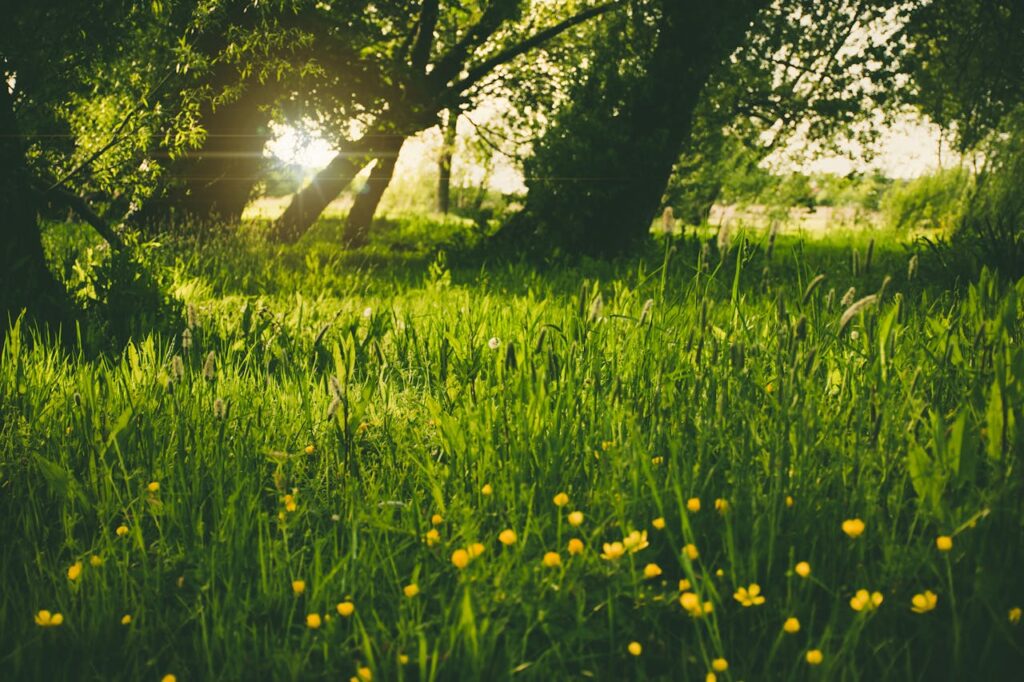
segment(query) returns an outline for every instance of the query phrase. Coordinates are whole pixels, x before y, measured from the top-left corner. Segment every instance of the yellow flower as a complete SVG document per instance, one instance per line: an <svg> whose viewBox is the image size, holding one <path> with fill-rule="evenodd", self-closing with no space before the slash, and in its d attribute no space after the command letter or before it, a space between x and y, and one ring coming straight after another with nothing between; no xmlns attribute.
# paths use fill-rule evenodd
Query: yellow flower
<svg viewBox="0 0 1024 682"><path fill-rule="evenodd" d="M730 504L726 499L722 498L717 498L714 504L716 509L719 513L724 515L728 512L730 508Z"/></svg>
<svg viewBox="0 0 1024 682"><path fill-rule="evenodd" d="M306 588L306 584L304 580L293 580L291 584L293 592L296 596L303 594Z"/></svg>
<svg viewBox="0 0 1024 682"><path fill-rule="evenodd" d="M695 545L691 543L686 545L682 548L682 553L691 561L695 561L699 556L698 550Z"/></svg>
<svg viewBox="0 0 1024 682"><path fill-rule="evenodd" d="M367 666L362 666L357 669L357 677L360 682L371 682L373 678L371 669Z"/></svg>
<svg viewBox="0 0 1024 682"><path fill-rule="evenodd" d="M683 609L686 610L691 617L698 618L713 611L713 602L707 601L702 604L698 596L692 592L684 592L680 597L679 602Z"/></svg>
<svg viewBox="0 0 1024 682"><path fill-rule="evenodd" d="M568 521L571 526L576 527L580 526L584 520L584 514L579 511L574 511L568 514Z"/></svg>
<svg viewBox="0 0 1024 682"><path fill-rule="evenodd" d="M679 592L683 592L687 591L691 589L691 584L689 580L684 578L679 580L678 586Z"/></svg>
<svg viewBox="0 0 1024 682"><path fill-rule="evenodd" d="M694 497L687 500L686 505L687 510L692 513L696 513L700 511L701 507L701 503L699 497Z"/></svg>
<svg viewBox="0 0 1024 682"><path fill-rule="evenodd" d="M549 567L556 567L561 565L561 558L559 553L550 551L545 553L542 560L544 566Z"/></svg>
<svg viewBox="0 0 1024 682"><path fill-rule="evenodd" d="M424 536L424 540L428 547L434 546L436 544L440 541L440 535L437 529L431 528Z"/></svg>
<svg viewBox="0 0 1024 682"><path fill-rule="evenodd" d="M648 579L652 579L662 575L662 569L657 564L653 563L648 563L644 568L644 576Z"/></svg>
<svg viewBox="0 0 1024 682"><path fill-rule="evenodd" d="M655 529L660 530L664 529L666 524L664 517L659 517L652 520L652 525Z"/></svg>
<svg viewBox="0 0 1024 682"><path fill-rule="evenodd" d="M100 567L104 562L103 558L97 555L92 555L90 558L90 565L95 568L96 567Z"/></svg>
<svg viewBox="0 0 1024 682"><path fill-rule="evenodd" d="M469 553L464 549L459 548L454 551L451 556L451 561L453 565L460 570L466 568L470 561Z"/></svg>
<svg viewBox="0 0 1024 682"><path fill-rule="evenodd" d="M67 569L67 576L69 580L74 581L78 580L81 574L83 567L81 561L78 561L73 564Z"/></svg>
<svg viewBox="0 0 1024 682"><path fill-rule="evenodd" d="M603 543L603 551L600 557L606 560L615 560L619 558L624 554L625 549L622 542L615 542L611 543Z"/></svg>
<svg viewBox="0 0 1024 682"><path fill-rule="evenodd" d="M413 583L406 586L402 589L404 594L407 598L413 598L419 594L419 589L417 584Z"/></svg>
<svg viewBox="0 0 1024 682"><path fill-rule="evenodd" d="M937 595L930 590L926 590L922 593L916 594L912 597L912 603L911 610L916 613L922 614L931 611L936 608L937 602Z"/></svg>
<svg viewBox="0 0 1024 682"><path fill-rule="evenodd" d="M477 542L475 543L471 543L467 548L470 558L474 559L483 554L485 550L485 546L481 543Z"/></svg>
<svg viewBox="0 0 1024 682"><path fill-rule="evenodd" d="M662 456L655 456L651 458L651 462L653 466L660 466L664 461L664 457Z"/></svg>
<svg viewBox="0 0 1024 682"><path fill-rule="evenodd" d="M709 671L706 675L705 678L705 682L717 682L717 677L714 672Z"/></svg>
<svg viewBox="0 0 1024 682"><path fill-rule="evenodd" d="M584 544L580 539L574 538L569 540L568 545L568 551L570 555L574 555L581 554L584 550Z"/></svg>
<svg viewBox="0 0 1024 682"><path fill-rule="evenodd" d="M816 666L822 663L823 659L823 655L821 651L816 649L812 649L807 652L805 657L806 661L809 665Z"/></svg>
<svg viewBox="0 0 1024 682"><path fill-rule="evenodd" d="M514 544L517 540L517 534L511 529L506 529L499 534L499 541L504 545L509 546Z"/></svg>
<svg viewBox="0 0 1024 682"><path fill-rule="evenodd" d="M174 674L168 673L161 678L161 682L176 682L177 680L176 676Z"/></svg>
<svg viewBox="0 0 1024 682"><path fill-rule="evenodd" d="M481 489L481 494L485 496L490 496L493 492L493 487L489 484L485 484Z"/></svg>
<svg viewBox="0 0 1024 682"><path fill-rule="evenodd" d="M718 568L715 572L716 577L720 577L718 578L724 577L725 574L723 569L722 568Z"/></svg>
<svg viewBox="0 0 1024 682"><path fill-rule="evenodd" d="M554 504L558 507L564 507L569 503L569 499L568 495L564 492L559 492L554 496L553 500Z"/></svg>
<svg viewBox="0 0 1024 682"><path fill-rule="evenodd" d="M722 658L717 658L712 661L712 667L714 671L719 672L724 672L729 668L728 663L726 659Z"/></svg>
<svg viewBox="0 0 1024 682"><path fill-rule="evenodd" d="M699 597L694 592L684 592L680 597L679 601L681 606L692 616L699 617L702 613Z"/></svg>
<svg viewBox="0 0 1024 682"><path fill-rule="evenodd" d="M938 536L936 539L936 546L938 550L943 552L947 552L951 551L953 544L952 538L949 536Z"/></svg>
<svg viewBox="0 0 1024 682"><path fill-rule="evenodd" d="M315 446L312 444L308 444L305 448L304 450L305 454L310 455L314 453L315 451Z"/></svg>
<svg viewBox="0 0 1024 682"><path fill-rule="evenodd" d="M132 615L130 614L127 614L123 615L120 621L122 625L129 625L132 621Z"/></svg>
<svg viewBox="0 0 1024 682"><path fill-rule="evenodd" d="M865 589L859 589L856 593L850 600L850 605L852 609L859 612L864 611L871 611L877 609L883 601L883 596L880 592L876 591L872 593Z"/></svg>
<svg viewBox="0 0 1024 682"><path fill-rule="evenodd" d="M434 513L431 518L431 525L437 526L443 523L443 518L440 514Z"/></svg>
<svg viewBox="0 0 1024 682"><path fill-rule="evenodd" d="M316 613L311 613L306 616L306 622L307 628L312 629L319 629L322 623L321 616Z"/></svg>
<svg viewBox="0 0 1024 682"><path fill-rule="evenodd" d="M858 518L844 520L841 527L843 532L851 538L856 538L864 532L865 528L864 522Z"/></svg>
<svg viewBox="0 0 1024 682"><path fill-rule="evenodd" d="M63 617L61 613L52 613L47 610L40 610L35 616L35 623L41 627L53 627L61 625L63 622Z"/></svg>
<svg viewBox="0 0 1024 682"><path fill-rule="evenodd" d="M783 631L789 634L794 634L800 631L800 623L798 619L794 617L788 617L785 621L783 625Z"/></svg>
<svg viewBox="0 0 1024 682"><path fill-rule="evenodd" d="M1008 619L1011 624L1016 625L1020 623L1022 615L1022 609L1019 607L1012 607L1008 613Z"/></svg>
<svg viewBox="0 0 1024 682"><path fill-rule="evenodd" d="M147 490L152 493L157 493L160 489L160 483L157 481L151 481L147 486Z"/></svg>
<svg viewBox="0 0 1024 682"><path fill-rule="evenodd" d="M286 494L283 499L286 511L291 512L295 512L297 508L294 496L291 494Z"/></svg>
<svg viewBox="0 0 1024 682"><path fill-rule="evenodd" d="M649 546L647 539L647 532L634 530L625 537L622 542L623 547L631 553L635 553Z"/></svg>
<svg viewBox="0 0 1024 682"><path fill-rule="evenodd" d="M739 602L742 606L747 607L763 604L766 598L760 594L761 590L760 586L756 583L751 583L747 588L741 587L734 593L734 599Z"/></svg>
<svg viewBox="0 0 1024 682"><path fill-rule="evenodd" d="M336 609L339 615L345 618L350 617L354 613L355 609L354 603L350 601L345 601L337 604Z"/></svg>
<svg viewBox="0 0 1024 682"><path fill-rule="evenodd" d="M785 504L787 508L792 508L795 504L793 496L787 495L785 499Z"/></svg>
<svg viewBox="0 0 1024 682"><path fill-rule="evenodd" d="M771 394L774 392L774 387L773 383L769 382L770 383L766 384L765 389L766 393Z"/></svg>
<svg viewBox="0 0 1024 682"><path fill-rule="evenodd" d="M633 641L629 643L627 648L630 654L634 656L640 656L642 652L642 646L639 642Z"/></svg>
<svg viewBox="0 0 1024 682"><path fill-rule="evenodd" d="M811 568L809 563L805 561L800 561L802 562L797 563L794 569L795 573L802 578L807 578L811 572Z"/></svg>
<svg viewBox="0 0 1024 682"><path fill-rule="evenodd" d="M127 526L122 524L123 525L118 526L115 532L117 536L122 537L128 534L129 530Z"/></svg>
<svg viewBox="0 0 1024 682"><path fill-rule="evenodd" d="M405 665L409 662L409 658L408 655L404 654L399 654L398 658L399 662L401 665Z"/></svg>

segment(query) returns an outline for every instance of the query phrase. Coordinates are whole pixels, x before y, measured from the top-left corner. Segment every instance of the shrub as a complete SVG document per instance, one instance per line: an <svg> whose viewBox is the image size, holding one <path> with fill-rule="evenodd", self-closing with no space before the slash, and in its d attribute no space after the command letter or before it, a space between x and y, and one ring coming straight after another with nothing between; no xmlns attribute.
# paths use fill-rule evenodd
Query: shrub
<svg viewBox="0 0 1024 682"><path fill-rule="evenodd" d="M888 225L893 229L936 228L949 231L955 227L960 217L971 182L970 173L961 167L942 170L904 182L894 184L882 201L882 208Z"/></svg>
<svg viewBox="0 0 1024 682"><path fill-rule="evenodd" d="M987 160L986 168L977 178L976 189L967 203L953 239L954 244L960 247L959 252L973 258L975 266L989 265L1010 276L1024 275L1024 170L1024 106L1006 120L1003 131L995 135L985 149Z"/></svg>

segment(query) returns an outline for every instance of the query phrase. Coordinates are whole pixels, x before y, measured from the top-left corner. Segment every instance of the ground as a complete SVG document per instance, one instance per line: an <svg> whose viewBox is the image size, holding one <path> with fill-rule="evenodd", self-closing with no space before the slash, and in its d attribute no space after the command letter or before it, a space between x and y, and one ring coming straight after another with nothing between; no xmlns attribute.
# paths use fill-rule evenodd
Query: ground
<svg viewBox="0 0 1024 682"><path fill-rule="evenodd" d="M1024 661L1021 472L1024 287L987 274L949 290L932 280L931 261L901 235L865 231L851 240L735 231L727 253L704 247L689 233L626 261L543 266L503 263L477 252L445 255L426 237L401 253L388 247L422 228L398 220L374 247L355 253L338 253L330 221L296 247L272 247L245 233L196 245L167 239L152 256L173 272L172 289L189 305L188 328L139 335L123 350L83 353L22 328L9 336L0 365L0 570L0 668L14 679L403 679L769 679L1007 679ZM51 254L69 236L49 235Z"/></svg>

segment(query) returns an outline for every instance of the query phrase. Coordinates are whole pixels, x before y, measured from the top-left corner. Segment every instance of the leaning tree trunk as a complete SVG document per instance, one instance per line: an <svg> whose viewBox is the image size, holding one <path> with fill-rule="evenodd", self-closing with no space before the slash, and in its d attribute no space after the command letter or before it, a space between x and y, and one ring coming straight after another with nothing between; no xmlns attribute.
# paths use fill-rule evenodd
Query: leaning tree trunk
<svg viewBox="0 0 1024 682"><path fill-rule="evenodd" d="M272 236L281 242L295 242L306 232L331 202L348 187L361 170L375 158L396 159L406 135L371 133L356 141L342 145L345 150L338 154L325 169L319 172L308 186L295 194L288 207L275 224ZM376 201L359 209L364 215L369 209L371 219L380 197ZM382 194L390 179L393 166L380 190Z"/></svg>
<svg viewBox="0 0 1024 682"><path fill-rule="evenodd" d="M617 65L596 60L590 77L579 89L573 103L542 139L526 173L536 179L530 181L525 216L509 226L513 236L526 244L539 244L565 252L604 256L620 253L646 237L675 163L690 132L693 114L710 75L742 41L751 19L769 0L699 0L682 4L664 0L657 43L647 59L643 74L624 81Z"/></svg>
<svg viewBox="0 0 1024 682"><path fill-rule="evenodd" d="M12 97L6 84L0 84L0 237L3 245L0 254L0 340L6 335L8 324L24 310L31 319L46 323L58 323L68 320L70 309L66 292L58 283L48 268L44 254L37 215L37 197L33 189L22 138L19 133Z"/></svg>
<svg viewBox="0 0 1024 682"><path fill-rule="evenodd" d="M443 141L438 163L439 172L438 195L438 210L443 214L448 214L450 207L450 188L452 163L457 130L458 110L450 109L447 115L447 120L443 130Z"/></svg>
<svg viewBox="0 0 1024 682"><path fill-rule="evenodd" d="M356 176L372 159L356 152L355 154L343 152L335 156L327 166L315 175L310 184L296 193L283 214L275 222L271 236L278 241L289 243L297 241L309 228L332 201L349 186Z"/></svg>
<svg viewBox="0 0 1024 682"><path fill-rule="evenodd" d="M356 196L354 203L347 217L344 238L349 247L358 247L367 244L370 227L379 203L392 179L397 161L404 139L397 141L398 147L393 153L386 153L377 157L366 184Z"/></svg>

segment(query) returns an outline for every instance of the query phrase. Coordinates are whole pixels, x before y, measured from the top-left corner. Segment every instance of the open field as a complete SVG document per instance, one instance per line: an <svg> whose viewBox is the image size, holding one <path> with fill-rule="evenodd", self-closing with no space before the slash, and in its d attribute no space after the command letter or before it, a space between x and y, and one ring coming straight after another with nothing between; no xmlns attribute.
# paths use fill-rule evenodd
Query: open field
<svg viewBox="0 0 1024 682"><path fill-rule="evenodd" d="M722 258L687 240L635 260L543 269L420 253L338 252L313 238L283 250L233 236L191 250L169 242L157 251L190 306L188 333L146 335L114 355L86 355L20 329L9 337L0 362L0 677L7 679L377 679L576 679L756 680L1011 679L1024 661L1024 529L1021 491L1024 287L988 277L946 291L930 284L927 258L908 273L908 248L891 235L876 234L876 245L781 237L769 255L765 235L740 235Z"/></svg>

